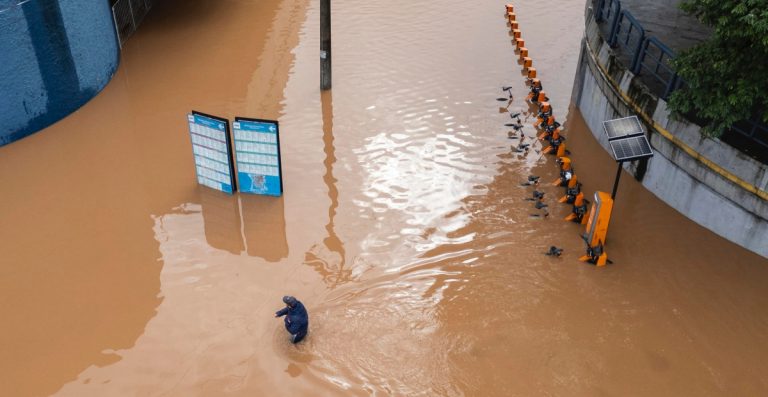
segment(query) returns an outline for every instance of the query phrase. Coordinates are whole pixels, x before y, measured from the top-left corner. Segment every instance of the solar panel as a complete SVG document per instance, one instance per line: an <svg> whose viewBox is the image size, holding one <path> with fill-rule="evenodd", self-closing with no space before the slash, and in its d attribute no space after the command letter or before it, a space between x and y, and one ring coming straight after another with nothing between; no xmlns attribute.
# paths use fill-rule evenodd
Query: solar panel
<svg viewBox="0 0 768 397"><path fill-rule="evenodd" d="M629 117L604 121L604 130L609 140L618 139L624 137L631 136L644 135L644 130L637 116L631 116Z"/></svg>
<svg viewBox="0 0 768 397"><path fill-rule="evenodd" d="M608 141L614 154L614 157L617 162L628 161L651 157L653 156L653 152L649 143L646 137L644 135L640 136L628 137L625 138Z"/></svg>

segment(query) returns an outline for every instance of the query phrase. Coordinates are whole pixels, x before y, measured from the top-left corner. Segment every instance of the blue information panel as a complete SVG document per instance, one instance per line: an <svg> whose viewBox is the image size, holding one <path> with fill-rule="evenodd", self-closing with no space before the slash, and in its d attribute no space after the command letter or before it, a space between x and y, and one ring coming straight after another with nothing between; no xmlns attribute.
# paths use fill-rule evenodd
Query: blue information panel
<svg viewBox="0 0 768 397"><path fill-rule="evenodd" d="M241 192L276 196L280 196L283 190L282 185L281 163L279 141L279 129L277 121L244 118L236 117L233 126L235 150L235 155L237 162L237 174Z"/></svg>
<svg viewBox="0 0 768 397"><path fill-rule="evenodd" d="M196 112L188 115L189 128L192 144L198 182L203 185L231 194L236 190L228 124L228 120Z"/></svg>

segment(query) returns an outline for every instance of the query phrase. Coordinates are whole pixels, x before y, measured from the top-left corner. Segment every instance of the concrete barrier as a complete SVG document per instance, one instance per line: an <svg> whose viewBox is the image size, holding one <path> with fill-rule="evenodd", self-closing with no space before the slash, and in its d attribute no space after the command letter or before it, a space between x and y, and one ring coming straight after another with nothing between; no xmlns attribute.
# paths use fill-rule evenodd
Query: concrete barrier
<svg viewBox="0 0 768 397"><path fill-rule="evenodd" d="M616 55L600 34L598 27L588 7L586 32L581 51L572 100L581 111L594 136L606 150L610 150L602 129L602 121L637 114L643 122L656 155L651 160L625 164L625 168L648 189L665 202L699 224L729 240L763 256L768 258L768 166L758 162L716 139L705 138L696 125L683 120L675 120L671 117L665 101L652 94L639 79L617 60Z"/></svg>
<svg viewBox="0 0 768 397"><path fill-rule="evenodd" d="M109 3L103 0L57 1L13 1L0 3L0 52L3 60L0 65L0 146L4 145L33 133L59 120L79 108L104 88L116 71L119 60L119 48Z"/></svg>

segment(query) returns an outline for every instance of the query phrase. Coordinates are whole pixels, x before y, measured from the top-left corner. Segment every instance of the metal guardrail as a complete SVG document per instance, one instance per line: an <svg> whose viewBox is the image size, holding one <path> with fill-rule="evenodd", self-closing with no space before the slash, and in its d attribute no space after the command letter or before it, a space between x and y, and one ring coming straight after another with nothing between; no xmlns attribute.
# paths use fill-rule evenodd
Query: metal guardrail
<svg viewBox="0 0 768 397"><path fill-rule="evenodd" d="M639 50L644 44L645 34L645 30L639 22L632 15L629 11L623 10L619 15L613 29L610 45L614 47L620 44L629 54L634 54L631 63L631 68L634 71L641 54Z"/></svg>
<svg viewBox="0 0 768 397"><path fill-rule="evenodd" d="M119 42L121 48L126 40L136 31L141 22L153 5L153 0L112 0L112 11L114 23Z"/></svg>
<svg viewBox="0 0 768 397"><path fill-rule="evenodd" d="M677 56L674 52L655 37L651 37L645 39L642 43L642 47L634 55L635 62L632 69L635 74L640 74L646 71L664 86L664 91L661 97L666 100L675 89L679 88L678 82L681 80L674 69L671 62Z"/></svg>
<svg viewBox="0 0 768 397"><path fill-rule="evenodd" d="M768 150L768 125L758 120L747 120L734 124L731 128L732 131L742 135L744 137L760 145L765 149Z"/></svg>
<svg viewBox="0 0 768 397"><path fill-rule="evenodd" d="M597 11L595 15L597 22L601 22L607 20L612 21L614 16L620 13L621 9L621 3L617 0L598 0Z"/></svg>
<svg viewBox="0 0 768 397"><path fill-rule="evenodd" d="M606 16L613 16L613 20L606 20L611 28L609 32L607 41L612 48L621 47L629 57L629 69L637 75L647 72L664 88L659 93L663 99L667 99L677 86L679 78L670 62L676 57L675 53L655 37L648 37L641 23L627 10L622 10L620 2L616 0L599 0L600 12Z"/></svg>
<svg viewBox="0 0 768 397"><path fill-rule="evenodd" d="M606 42L613 48L620 48L629 58L629 70L639 76L648 76L651 80L643 80L649 83L649 88L663 99L668 99L671 94L685 84L684 80L679 76L671 63L677 57L676 53L656 37L648 37L642 24L627 10L622 9L621 0L591 0L595 10L593 14L595 21L606 26L607 32ZM758 119L753 119L740 122L733 125L729 131L722 138L734 147L764 163L768 164L768 125ZM727 135L738 134L741 138L735 139ZM759 146L753 148L754 143Z"/></svg>

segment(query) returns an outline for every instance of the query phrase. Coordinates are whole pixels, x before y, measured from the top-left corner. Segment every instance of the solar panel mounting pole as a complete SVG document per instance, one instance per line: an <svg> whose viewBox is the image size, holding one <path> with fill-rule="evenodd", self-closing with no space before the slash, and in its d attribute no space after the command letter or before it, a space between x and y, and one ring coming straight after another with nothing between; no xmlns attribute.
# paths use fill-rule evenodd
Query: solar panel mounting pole
<svg viewBox="0 0 768 397"><path fill-rule="evenodd" d="M320 48L321 90L326 90L331 89L332 84L331 73L331 7L330 0L320 0Z"/></svg>
<svg viewBox="0 0 768 397"><path fill-rule="evenodd" d="M627 161L631 161L649 158L653 156L653 151L647 137L645 135L644 129L637 116L631 116L622 118L604 121L603 124L604 131L608 139L608 143L618 166L612 193L610 198L615 199L617 192L622 169L622 164Z"/></svg>
<svg viewBox="0 0 768 397"><path fill-rule="evenodd" d="M612 200L615 200L616 195L618 187L622 169L622 166L623 162L618 162L618 166L614 184L611 196Z"/></svg>

